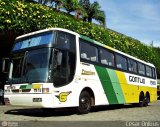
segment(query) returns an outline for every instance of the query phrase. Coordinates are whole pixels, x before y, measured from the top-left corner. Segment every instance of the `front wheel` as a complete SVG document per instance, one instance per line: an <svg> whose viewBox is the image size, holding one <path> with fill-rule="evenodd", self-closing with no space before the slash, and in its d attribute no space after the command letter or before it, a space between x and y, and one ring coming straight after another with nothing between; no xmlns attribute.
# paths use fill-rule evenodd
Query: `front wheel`
<svg viewBox="0 0 160 127"><path fill-rule="evenodd" d="M85 114L89 113L89 112L91 108L91 96L90 95L87 91L83 91L80 95L79 99L79 103L78 112L80 114Z"/></svg>

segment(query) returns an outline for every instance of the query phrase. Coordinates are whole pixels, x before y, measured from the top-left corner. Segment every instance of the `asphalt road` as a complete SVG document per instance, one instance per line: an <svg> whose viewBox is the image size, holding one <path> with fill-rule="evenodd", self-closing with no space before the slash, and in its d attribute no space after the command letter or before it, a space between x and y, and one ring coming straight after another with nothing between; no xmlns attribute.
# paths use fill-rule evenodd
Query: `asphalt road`
<svg viewBox="0 0 160 127"><path fill-rule="evenodd" d="M76 109L70 108L72 109L65 109L59 110L59 109L54 112L50 111L50 113L49 114L45 113L42 109L26 107L21 107L5 106L0 106L0 126L4 126L6 125L9 127L22 127L20 126L27 127L37 126L40 127L51 126L72 127L72 126L76 127L80 127L84 126L88 127L107 126L131 126L129 127L140 126L146 127L150 126L159 127L160 125L160 100L156 102L148 105L150 106L144 107L134 107L131 105L122 105L116 106L118 105L108 106L102 106L93 108L89 114L81 115L76 114Z"/></svg>

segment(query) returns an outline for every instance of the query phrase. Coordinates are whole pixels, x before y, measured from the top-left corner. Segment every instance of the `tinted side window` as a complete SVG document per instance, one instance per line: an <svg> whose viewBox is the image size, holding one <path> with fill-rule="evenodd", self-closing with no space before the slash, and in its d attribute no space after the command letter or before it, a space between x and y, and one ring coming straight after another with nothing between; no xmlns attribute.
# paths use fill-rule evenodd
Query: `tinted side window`
<svg viewBox="0 0 160 127"><path fill-rule="evenodd" d="M120 55L116 55L116 67L120 69L127 70L127 62L126 58Z"/></svg>
<svg viewBox="0 0 160 127"><path fill-rule="evenodd" d="M66 50L70 50L71 52L75 52L76 50L75 44L76 40L75 39L75 35L70 34L65 32L60 31L56 32L58 33L57 36L57 40L56 44L57 42L56 47L59 49Z"/></svg>
<svg viewBox="0 0 160 127"><path fill-rule="evenodd" d="M152 71L151 67L147 66L146 67L146 76L152 77Z"/></svg>
<svg viewBox="0 0 160 127"><path fill-rule="evenodd" d="M137 64L134 60L128 59L128 70L131 72L137 73Z"/></svg>
<svg viewBox="0 0 160 127"><path fill-rule="evenodd" d="M56 50L53 51L53 65L54 67L56 64L56 68L52 71L53 78L52 79L54 83L55 86L57 87L65 85L69 83L73 80L75 74L76 66L76 36L62 31L57 31L55 46Z"/></svg>
<svg viewBox="0 0 160 127"><path fill-rule="evenodd" d="M114 54L104 49L100 49L100 57L101 59L100 60L101 64L110 66L114 66Z"/></svg>
<svg viewBox="0 0 160 127"><path fill-rule="evenodd" d="M152 68L152 77L155 78L156 78L156 75L155 70L156 69Z"/></svg>
<svg viewBox="0 0 160 127"><path fill-rule="evenodd" d="M98 62L98 49L92 45L89 45L91 44L84 42L86 41L80 40L80 57L85 60L88 60L94 62Z"/></svg>
<svg viewBox="0 0 160 127"><path fill-rule="evenodd" d="M139 63L138 64L138 73L142 75L145 75L145 66L143 64Z"/></svg>

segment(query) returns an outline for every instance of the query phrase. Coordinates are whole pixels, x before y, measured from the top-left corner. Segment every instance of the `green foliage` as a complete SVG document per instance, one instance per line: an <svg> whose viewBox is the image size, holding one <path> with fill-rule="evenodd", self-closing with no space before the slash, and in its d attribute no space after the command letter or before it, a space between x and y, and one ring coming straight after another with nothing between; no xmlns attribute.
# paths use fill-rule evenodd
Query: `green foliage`
<svg viewBox="0 0 160 127"><path fill-rule="evenodd" d="M93 19L97 20L100 24L105 26L106 23L105 18L106 17L104 11L102 11L100 6L98 2L96 1L92 3L90 3L90 0L80 0L79 3L79 5L83 7L86 12L87 16L86 14L86 17L83 17L84 22L85 21L92 22L92 18Z"/></svg>
<svg viewBox="0 0 160 127"><path fill-rule="evenodd" d="M158 48L153 48L149 46L147 46L134 39L105 28L91 23L84 22L80 20L77 20L71 16L65 14L60 12L55 11L51 8L40 5L40 4L24 2L16 0L8 1L10 0L0 0L0 13L1 11L0 20L0 31L4 31L2 32L8 31L19 32L18 34L20 35L26 33L46 28L55 27L59 27L69 29L83 35L88 36L93 39L107 45L134 56L148 62L153 63L156 67L160 75L160 49Z"/></svg>
<svg viewBox="0 0 160 127"><path fill-rule="evenodd" d="M63 4L64 8L67 12L69 14L77 9L78 4L78 0L64 0Z"/></svg>

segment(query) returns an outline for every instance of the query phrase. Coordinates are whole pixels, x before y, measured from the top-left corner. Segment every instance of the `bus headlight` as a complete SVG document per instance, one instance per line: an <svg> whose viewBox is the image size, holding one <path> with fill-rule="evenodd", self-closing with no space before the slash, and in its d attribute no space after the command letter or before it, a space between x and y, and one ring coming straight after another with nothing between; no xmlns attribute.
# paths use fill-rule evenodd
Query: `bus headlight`
<svg viewBox="0 0 160 127"><path fill-rule="evenodd" d="M11 86L7 86L7 88L6 86L4 92L6 93L10 93L11 91Z"/></svg>
<svg viewBox="0 0 160 127"><path fill-rule="evenodd" d="M7 86L7 90L10 90L11 88L11 86Z"/></svg>
<svg viewBox="0 0 160 127"><path fill-rule="evenodd" d="M17 88L15 86L11 86L11 89L14 90Z"/></svg>

